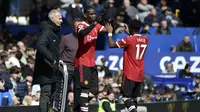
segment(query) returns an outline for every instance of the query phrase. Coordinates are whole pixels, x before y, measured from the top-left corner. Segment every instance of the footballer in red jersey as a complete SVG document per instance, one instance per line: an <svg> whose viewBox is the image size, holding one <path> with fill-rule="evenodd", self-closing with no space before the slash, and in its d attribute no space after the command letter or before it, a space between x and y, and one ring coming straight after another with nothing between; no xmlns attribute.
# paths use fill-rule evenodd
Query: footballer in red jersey
<svg viewBox="0 0 200 112"><path fill-rule="evenodd" d="M139 31L142 24L139 20L137 20L135 19L130 21L129 26L130 34L133 34L115 42L112 39L112 33L113 29L111 25L109 24L106 25L105 28L106 27L108 31L108 35L109 47L112 48L124 48L123 59L123 74L122 89L123 97L122 99L124 102L129 111L130 112L135 112L137 108L137 97L140 97L141 95L141 86L143 78L144 72L144 55L146 51L148 44L148 40L147 36L143 36L139 34L137 34Z"/></svg>
<svg viewBox="0 0 200 112"><path fill-rule="evenodd" d="M106 31L106 29L96 21L96 12L94 8L90 6L87 6L84 11L85 21L80 22L78 25L78 35L77 33L79 45L76 55L75 60L75 85L76 89L80 89L80 108L81 112L88 112L89 92L94 95L98 94L98 75L97 71L95 67L95 57L96 51L95 53L96 45L96 41L98 37L99 32L104 31Z"/></svg>

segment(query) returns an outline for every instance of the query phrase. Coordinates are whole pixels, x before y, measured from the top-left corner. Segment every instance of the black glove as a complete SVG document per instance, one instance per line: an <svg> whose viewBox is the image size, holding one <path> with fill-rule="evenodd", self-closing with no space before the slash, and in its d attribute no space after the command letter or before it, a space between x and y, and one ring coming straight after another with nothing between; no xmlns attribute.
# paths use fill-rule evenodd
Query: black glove
<svg viewBox="0 0 200 112"><path fill-rule="evenodd" d="M101 13L103 14L100 14L96 20L96 22L102 25L106 24L107 23L104 18L106 17L103 17L107 14L105 13Z"/></svg>

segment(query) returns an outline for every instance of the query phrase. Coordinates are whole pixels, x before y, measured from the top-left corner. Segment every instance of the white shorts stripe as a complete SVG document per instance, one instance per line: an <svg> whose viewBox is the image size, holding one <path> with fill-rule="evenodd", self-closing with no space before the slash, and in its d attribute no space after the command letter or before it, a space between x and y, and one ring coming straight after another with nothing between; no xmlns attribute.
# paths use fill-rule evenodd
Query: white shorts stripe
<svg viewBox="0 0 200 112"><path fill-rule="evenodd" d="M89 95L86 93L81 93L80 97L88 98Z"/></svg>
<svg viewBox="0 0 200 112"><path fill-rule="evenodd" d="M131 98L129 98L123 97L122 100L124 102L129 99Z"/></svg>
<svg viewBox="0 0 200 112"><path fill-rule="evenodd" d="M131 111L136 108L133 104L132 106L127 109L130 111Z"/></svg>
<svg viewBox="0 0 200 112"><path fill-rule="evenodd" d="M88 107L80 107L81 111L87 112L89 110Z"/></svg>

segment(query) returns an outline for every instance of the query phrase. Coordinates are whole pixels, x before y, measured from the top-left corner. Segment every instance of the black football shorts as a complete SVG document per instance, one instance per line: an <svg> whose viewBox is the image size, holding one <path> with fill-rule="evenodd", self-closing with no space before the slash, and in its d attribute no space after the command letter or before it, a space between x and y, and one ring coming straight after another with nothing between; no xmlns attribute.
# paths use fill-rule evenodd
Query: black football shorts
<svg viewBox="0 0 200 112"><path fill-rule="evenodd" d="M130 80L125 77L124 77L122 82L122 86L121 90L122 88L122 93L124 97L128 97L132 98L141 97L141 86L142 82L138 82Z"/></svg>
<svg viewBox="0 0 200 112"><path fill-rule="evenodd" d="M82 88L80 87L85 88L87 88L88 89L93 87L97 88L98 86L98 75L97 71L95 67L90 67L82 65L81 65L76 68L75 69L75 75L74 73L75 77L75 84L76 88Z"/></svg>

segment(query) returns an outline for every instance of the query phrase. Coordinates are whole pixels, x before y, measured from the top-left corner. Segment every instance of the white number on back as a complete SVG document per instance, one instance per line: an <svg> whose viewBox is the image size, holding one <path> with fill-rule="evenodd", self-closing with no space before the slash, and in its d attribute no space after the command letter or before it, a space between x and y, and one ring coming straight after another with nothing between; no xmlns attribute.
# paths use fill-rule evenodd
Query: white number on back
<svg viewBox="0 0 200 112"><path fill-rule="evenodd" d="M136 44L137 51L136 52L136 59L138 60L142 59L143 56L146 48L148 46L145 44ZM144 48L143 49L140 55L140 48Z"/></svg>

